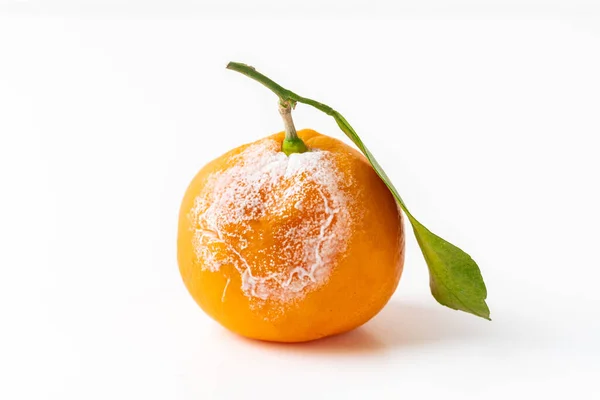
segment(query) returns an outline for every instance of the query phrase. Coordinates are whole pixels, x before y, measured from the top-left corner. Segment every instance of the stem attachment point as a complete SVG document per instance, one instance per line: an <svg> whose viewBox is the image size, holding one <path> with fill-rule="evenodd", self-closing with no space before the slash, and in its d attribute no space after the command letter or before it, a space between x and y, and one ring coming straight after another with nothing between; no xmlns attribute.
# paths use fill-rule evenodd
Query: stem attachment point
<svg viewBox="0 0 600 400"><path fill-rule="evenodd" d="M293 153L303 153L309 150L308 149L304 142L298 137L291 115L291 111L295 105L295 102L291 101L286 101L280 100L279 105L279 112L284 122L285 136L282 146L282 151L288 156Z"/></svg>

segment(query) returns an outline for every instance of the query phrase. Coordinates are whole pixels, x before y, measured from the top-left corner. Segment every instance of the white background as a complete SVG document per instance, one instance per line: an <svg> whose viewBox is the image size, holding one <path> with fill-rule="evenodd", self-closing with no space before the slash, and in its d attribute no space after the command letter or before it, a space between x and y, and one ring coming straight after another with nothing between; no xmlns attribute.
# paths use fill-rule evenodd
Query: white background
<svg viewBox="0 0 600 400"><path fill-rule="evenodd" d="M264 1L254 4L141 1L3 2L0 11L0 399L413 399L600 398L599 246L600 14L592 2L462 2L451 6L431 1L389 5L382 1L281 3ZM176 232L179 202L189 181L202 165L229 149L281 130L275 96L259 85L223 67L230 60L248 62L292 90L334 106L343 113L370 146L416 216L437 233L464 248L479 262L488 286L492 323L439 306L429 294L427 269L412 235L408 235L406 269L395 297L374 320L350 334L301 345L266 344L242 339L225 331L201 312L183 287L176 265ZM296 124L344 139L332 120L304 105L295 112Z"/></svg>

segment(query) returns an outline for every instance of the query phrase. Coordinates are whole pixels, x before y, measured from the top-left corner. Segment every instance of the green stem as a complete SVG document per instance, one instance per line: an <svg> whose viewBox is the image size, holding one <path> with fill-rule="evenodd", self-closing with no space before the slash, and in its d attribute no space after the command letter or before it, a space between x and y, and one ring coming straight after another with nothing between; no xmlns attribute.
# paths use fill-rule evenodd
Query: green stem
<svg viewBox="0 0 600 400"><path fill-rule="evenodd" d="M291 108L294 108L296 103L298 102L310 105L333 117L335 112L331 107L314 100L302 97L291 91L284 88L272 80L256 70L254 67L242 63L234 62L230 62L226 68L240 73L264 85L277 95L282 103L290 103Z"/></svg>
<svg viewBox="0 0 600 400"><path fill-rule="evenodd" d="M395 187L393 186L381 167L372 154L366 147L356 132L341 114L332 108L324 104L314 100L300 96L290 90L286 89L258 71L253 67L242 63L234 62L229 62L226 68L240 73L262 84L276 94L283 105L287 104L293 109L297 102L309 105L333 117L339 127L357 146L365 155L374 167L376 171L390 189L409 218L413 218Z"/></svg>
<svg viewBox="0 0 600 400"><path fill-rule="evenodd" d="M309 150L306 145L298 136L291 116L291 110L295 107L298 96L282 87L264 75L255 70L253 67L240 63L231 62L227 65L227 69L233 70L241 73L261 83L275 93L279 98L279 111L284 123L285 133L285 137L282 146L282 151L287 155L294 153L303 153Z"/></svg>
<svg viewBox="0 0 600 400"><path fill-rule="evenodd" d="M288 156L293 153L303 153L309 150L306 145L298 136L292 119L291 113L292 107L290 102L285 102L280 101L279 106L279 112L283 120L284 124L285 137L282 143L282 151Z"/></svg>

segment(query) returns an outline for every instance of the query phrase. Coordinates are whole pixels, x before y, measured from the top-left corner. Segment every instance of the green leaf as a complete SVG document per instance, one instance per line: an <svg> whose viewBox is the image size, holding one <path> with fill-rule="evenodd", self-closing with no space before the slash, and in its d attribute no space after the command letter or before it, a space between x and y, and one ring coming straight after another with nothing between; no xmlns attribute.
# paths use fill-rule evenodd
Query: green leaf
<svg viewBox="0 0 600 400"><path fill-rule="evenodd" d="M471 257L459 248L433 233L424 226L411 214L394 185L375 158L365 145L356 132L342 115L330 107L314 100L300 96L284 88L246 64L230 62L227 68L241 73L259 82L277 94L281 102L303 103L312 106L333 117L339 127L363 153L372 165L375 171L387 186L396 199L412 225L415 236L428 266L430 278L430 286L432 294L439 303L453 309L464 311L489 320L490 312L485 300L487 296L487 291L479 267Z"/></svg>
<svg viewBox="0 0 600 400"><path fill-rule="evenodd" d="M487 291L480 271L476 263L467 253L433 233L411 216L409 216L416 237L425 259L429 267L431 293L438 302L453 309L465 311L483 318L490 320L490 312L485 300L487 296Z"/></svg>
<svg viewBox="0 0 600 400"><path fill-rule="evenodd" d="M340 113L333 111L333 116L338 125L363 153L371 163L374 169L388 187L406 214L413 227L413 231L428 266L430 277L430 286L432 294L439 303L454 309L467 312L489 320L490 311L485 302L487 291L479 268L473 259L466 253L459 248L431 232L417 220L410 212L393 184L373 155L364 144L358 135Z"/></svg>

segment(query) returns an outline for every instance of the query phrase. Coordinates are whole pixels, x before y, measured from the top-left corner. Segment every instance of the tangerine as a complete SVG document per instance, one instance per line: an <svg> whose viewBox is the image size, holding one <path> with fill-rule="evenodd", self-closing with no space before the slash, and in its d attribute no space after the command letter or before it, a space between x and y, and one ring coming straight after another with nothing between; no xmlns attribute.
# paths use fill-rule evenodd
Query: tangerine
<svg viewBox="0 0 600 400"><path fill-rule="evenodd" d="M180 210L178 237L178 262L183 281L194 299L206 313L229 330L250 338L282 342L308 341L352 330L368 321L382 309L394 292L401 276L404 260L404 240L403 217L392 194L361 153L342 142L311 130L297 132L309 151L286 155L281 149L285 137L283 132L237 148L210 162L199 171L187 189Z"/></svg>

